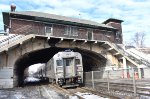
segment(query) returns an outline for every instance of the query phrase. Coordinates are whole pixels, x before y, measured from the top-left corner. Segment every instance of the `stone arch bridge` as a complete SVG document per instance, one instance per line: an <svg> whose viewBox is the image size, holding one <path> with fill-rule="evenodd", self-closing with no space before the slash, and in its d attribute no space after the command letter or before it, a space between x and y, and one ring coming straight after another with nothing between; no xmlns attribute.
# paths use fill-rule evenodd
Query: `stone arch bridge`
<svg viewBox="0 0 150 99"><path fill-rule="evenodd" d="M7 42L2 45L0 45L0 77L1 82L2 82L0 86L9 88L21 85L23 82L24 70L30 66L30 65L38 63L45 63L58 52L60 51L64 51L66 49L70 49L74 51L80 52L83 58L84 71L99 70L104 67L114 65L114 64L118 66L123 64L122 59L123 56L134 65L138 65L136 62L126 56L124 56L122 52L115 46L113 44L106 41L102 41L92 40L89 41L84 39L64 38L60 37L50 37L38 35L31 34L29 35L21 35L23 36L16 35L16 39L15 40L11 40L11 39L4 41Z"/></svg>

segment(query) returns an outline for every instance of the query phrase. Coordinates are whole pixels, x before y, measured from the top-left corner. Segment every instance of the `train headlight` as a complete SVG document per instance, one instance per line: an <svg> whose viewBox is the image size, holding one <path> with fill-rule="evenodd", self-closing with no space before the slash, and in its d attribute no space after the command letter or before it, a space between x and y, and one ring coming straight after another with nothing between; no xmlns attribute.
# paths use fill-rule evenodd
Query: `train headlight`
<svg viewBox="0 0 150 99"><path fill-rule="evenodd" d="M58 81L63 82L63 79L58 79Z"/></svg>
<svg viewBox="0 0 150 99"><path fill-rule="evenodd" d="M62 85L64 80L61 78L59 78L58 81L59 85Z"/></svg>
<svg viewBox="0 0 150 99"><path fill-rule="evenodd" d="M80 83L82 82L82 80L81 76L78 76L77 82Z"/></svg>

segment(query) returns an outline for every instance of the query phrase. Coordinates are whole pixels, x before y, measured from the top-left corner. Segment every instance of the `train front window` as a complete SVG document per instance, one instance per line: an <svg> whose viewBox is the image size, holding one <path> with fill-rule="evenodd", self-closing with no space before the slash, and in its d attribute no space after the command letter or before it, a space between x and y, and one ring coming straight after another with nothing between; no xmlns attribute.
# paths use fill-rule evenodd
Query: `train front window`
<svg viewBox="0 0 150 99"><path fill-rule="evenodd" d="M73 60L71 59L64 59L64 65L67 66L71 66L73 64Z"/></svg>
<svg viewBox="0 0 150 99"><path fill-rule="evenodd" d="M62 66L62 60L56 60L57 66Z"/></svg>
<svg viewBox="0 0 150 99"><path fill-rule="evenodd" d="M80 64L80 60L79 59L75 59L75 64L78 65Z"/></svg>

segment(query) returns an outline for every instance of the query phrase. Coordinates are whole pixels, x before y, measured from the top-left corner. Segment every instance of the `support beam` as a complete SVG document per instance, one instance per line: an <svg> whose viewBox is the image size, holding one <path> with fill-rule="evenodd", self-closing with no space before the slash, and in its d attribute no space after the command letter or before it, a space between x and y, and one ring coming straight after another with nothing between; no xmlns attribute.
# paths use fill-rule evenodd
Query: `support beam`
<svg viewBox="0 0 150 99"><path fill-rule="evenodd" d="M88 40L84 40L84 42L80 44L83 45L88 42L86 41Z"/></svg>
<svg viewBox="0 0 150 99"><path fill-rule="evenodd" d="M118 53L113 54L113 56L116 56L121 54L117 52Z"/></svg>
<svg viewBox="0 0 150 99"><path fill-rule="evenodd" d="M99 46L105 46L107 43L105 41L104 43Z"/></svg>
<svg viewBox="0 0 150 99"><path fill-rule="evenodd" d="M124 78L127 78L127 71L128 73L127 68L126 60L127 62L126 58L123 57L123 67L124 71L123 74Z"/></svg>
<svg viewBox="0 0 150 99"><path fill-rule="evenodd" d="M99 42L95 41L94 44L97 44Z"/></svg>
<svg viewBox="0 0 150 99"><path fill-rule="evenodd" d="M76 39L72 39L74 40L70 43L72 44L76 42Z"/></svg>
<svg viewBox="0 0 150 99"><path fill-rule="evenodd" d="M61 43L64 39L62 37L58 43Z"/></svg>
<svg viewBox="0 0 150 99"><path fill-rule="evenodd" d="M109 51L113 50L113 48L108 48L107 51Z"/></svg>

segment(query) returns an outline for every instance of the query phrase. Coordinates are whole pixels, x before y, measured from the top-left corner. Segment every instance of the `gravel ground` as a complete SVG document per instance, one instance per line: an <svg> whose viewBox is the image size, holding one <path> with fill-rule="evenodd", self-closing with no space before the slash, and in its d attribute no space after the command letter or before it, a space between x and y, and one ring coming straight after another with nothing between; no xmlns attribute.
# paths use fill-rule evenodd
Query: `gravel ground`
<svg viewBox="0 0 150 99"><path fill-rule="evenodd" d="M1 89L0 92L0 99L69 99L69 96L64 95L56 92L52 89L49 89L45 86L29 86L27 87L20 88L6 89Z"/></svg>

